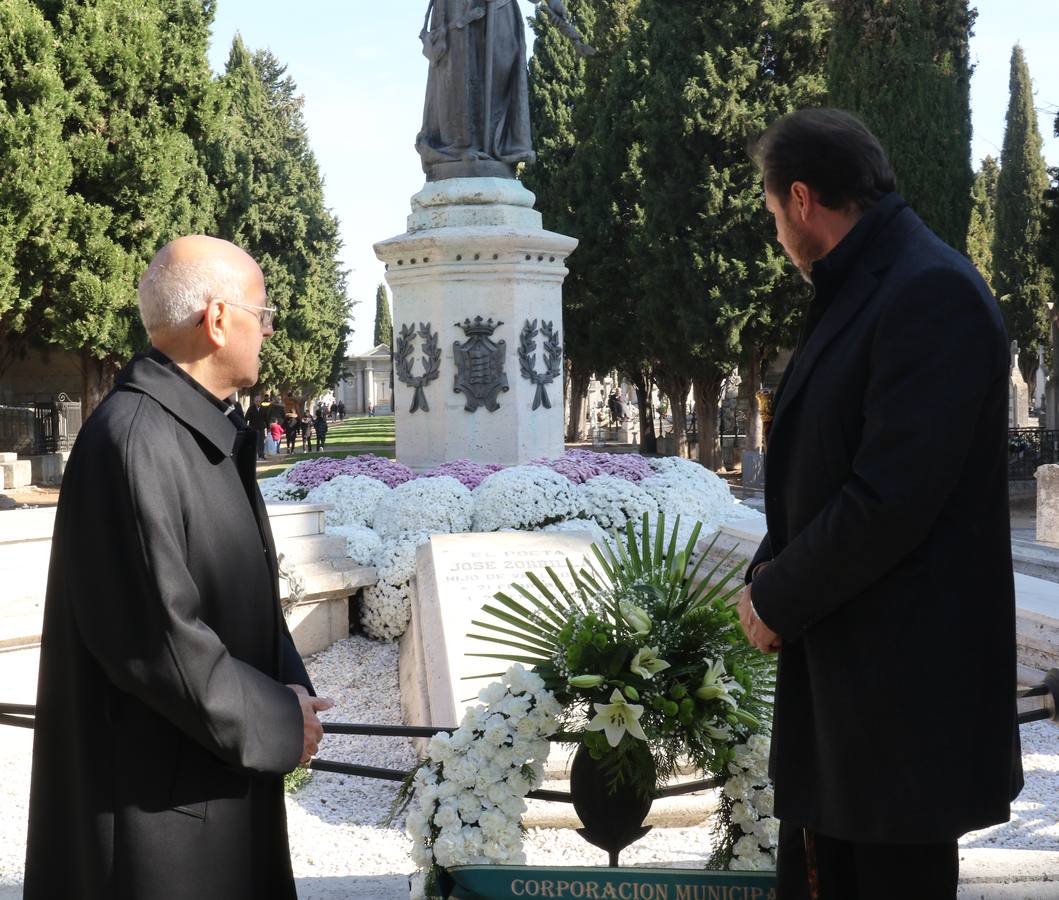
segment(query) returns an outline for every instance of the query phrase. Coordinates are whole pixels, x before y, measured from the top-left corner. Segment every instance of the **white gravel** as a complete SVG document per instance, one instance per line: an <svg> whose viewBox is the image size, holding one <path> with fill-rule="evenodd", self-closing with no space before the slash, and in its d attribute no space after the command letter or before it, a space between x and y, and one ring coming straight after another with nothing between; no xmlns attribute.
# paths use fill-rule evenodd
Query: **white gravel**
<svg viewBox="0 0 1059 900"><path fill-rule="evenodd" d="M317 772L309 784L287 800L292 861L302 900L343 897L406 898L410 841L399 827L382 825L396 788L396 784ZM393 724L401 722L396 646L353 637L308 660L309 670L319 693L337 701L325 717L335 721ZM962 847L1059 851L1059 730L1049 723L1037 723L1022 728L1026 788L1014 805L1012 822L964 836ZM0 900L12 900L20 894L25 842L32 732L0 725ZM710 851L708 827L656 829L621 855L624 865L702 866ZM411 740L328 735L318 754L325 759L404 769L415 762ZM530 829L525 846L530 864L606 865L605 854L581 840L573 831ZM38 651L0 652L0 701L32 703L34 698Z"/></svg>

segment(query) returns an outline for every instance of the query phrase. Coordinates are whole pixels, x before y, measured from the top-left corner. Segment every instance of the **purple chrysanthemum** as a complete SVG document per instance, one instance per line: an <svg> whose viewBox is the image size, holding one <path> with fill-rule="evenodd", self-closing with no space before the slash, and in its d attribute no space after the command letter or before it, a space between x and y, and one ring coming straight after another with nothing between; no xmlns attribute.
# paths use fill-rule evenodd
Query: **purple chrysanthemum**
<svg viewBox="0 0 1059 900"><path fill-rule="evenodd" d="M465 459L460 459L443 463L425 473L420 474L418 478L449 476L458 480L472 491L487 477L491 474L501 470L503 466L491 463L484 464Z"/></svg>
<svg viewBox="0 0 1059 900"><path fill-rule="evenodd" d="M361 475L374 478L392 488L414 478L414 474L408 467L389 459L368 454L342 458L324 457L301 461L287 471L287 482L313 489L339 475Z"/></svg>

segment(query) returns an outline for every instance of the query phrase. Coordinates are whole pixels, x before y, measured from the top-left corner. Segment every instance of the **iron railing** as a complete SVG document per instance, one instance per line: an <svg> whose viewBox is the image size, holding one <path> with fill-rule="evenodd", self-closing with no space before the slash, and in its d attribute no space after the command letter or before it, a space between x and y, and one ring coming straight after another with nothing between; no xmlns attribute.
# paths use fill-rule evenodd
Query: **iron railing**
<svg viewBox="0 0 1059 900"><path fill-rule="evenodd" d="M1010 429L1008 444L1008 476L1010 480L1027 480L1033 478L1038 467L1047 464L1059 463L1059 430L1033 429Z"/></svg>
<svg viewBox="0 0 1059 900"><path fill-rule="evenodd" d="M72 401L64 394L59 394L55 399L16 405L0 406L0 452L15 452L21 455L37 455L67 451L71 449L81 426L81 402Z"/></svg>

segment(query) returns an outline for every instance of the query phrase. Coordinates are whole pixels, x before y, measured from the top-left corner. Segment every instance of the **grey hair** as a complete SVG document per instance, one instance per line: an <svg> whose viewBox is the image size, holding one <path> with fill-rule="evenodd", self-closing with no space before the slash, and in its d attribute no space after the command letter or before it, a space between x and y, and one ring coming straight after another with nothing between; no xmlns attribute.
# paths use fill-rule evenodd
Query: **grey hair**
<svg viewBox="0 0 1059 900"><path fill-rule="evenodd" d="M157 330L193 325L197 315L204 311L210 300L216 298L243 303L245 279L222 261L167 263L155 259L139 281L138 296L141 319L149 335Z"/></svg>

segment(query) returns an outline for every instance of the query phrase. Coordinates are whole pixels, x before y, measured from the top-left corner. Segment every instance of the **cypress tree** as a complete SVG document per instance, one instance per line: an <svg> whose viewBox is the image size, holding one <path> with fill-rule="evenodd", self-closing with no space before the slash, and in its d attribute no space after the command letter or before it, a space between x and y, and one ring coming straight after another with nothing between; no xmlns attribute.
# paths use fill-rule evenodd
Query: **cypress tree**
<svg viewBox="0 0 1059 900"><path fill-rule="evenodd" d="M1051 185L1045 196L1043 254L1043 260L1050 268L1053 281L1053 285L1059 282L1059 166L1048 169ZM1059 114L1057 114L1054 124L1054 135L1059 138Z"/></svg>
<svg viewBox="0 0 1059 900"><path fill-rule="evenodd" d="M972 195L972 209L967 241L967 254L992 289L993 257L993 244L996 232L996 209L997 187L1000 169L995 158L988 154L983 160L981 166L975 177Z"/></svg>
<svg viewBox="0 0 1059 900"><path fill-rule="evenodd" d="M212 175L222 190L218 225L220 236L235 242L256 258L264 273L271 304L278 308L274 335L262 348L261 384L304 401L340 380L348 328L349 302L346 295L346 275L337 259L341 246L337 219L323 204L323 183L316 160L310 148L297 87L282 64L268 51L250 52L238 35L234 40L222 82L228 110L227 132Z"/></svg>
<svg viewBox="0 0 1059 900"><path fill-rule="evenodd" d="M380 282L377 289L375 321L373 339L373 346L384 344L392 349L393 345L391 314L385 284Z"/></svg>
<svg viewBox="0 0 1059 900"><path fill-rule="evenodd" d="M647 23L642 54L649 72L640 113L643 227L640 254L645 260L641 295L654 322L652 356L660 383L673 402L673 427L679 441L684 428L682 403L689 381L695 385L700 461L711 467L717 465L716 410L722 384L740 360L742 332L762 343L763 333L776 325L773 314L777 291L786 281L762 199L761 179L746 151L748 139L785 111L819 102L823 92L823 43L828 15L824 3L781 0L734 0L704 4L673 4L664 0L643 0L639 11Z"/></svg>
<svg viewBox="0 0 1059 900"><path fill-rule="evenodd" d="M861 117L886 149L895 170L899 190L930 228L952 246L963 251L968 231L973 175L970 159L971 127L969 93L971 71L969 41L977 11L969 9L968 0L890 0L884 4L874 0L833 0L834 26L829 58L830 105L849 110Z"/></svg>
<svg viewBox="0 0 1059 900"><path fill-rule="evenodd" d="M66 234L70 205L67 194L73 171L63 137L66 99L56 57L54 30L29 0L11 0L0 6L0 171L4 172L0 182L0 338L4 350L0 363L0 374L39 333L42 311L41 298L47 293L49 279L73 251Z"/></svg>
<svg viewBox="0 0 1059 900"><path fill-rule="evenodd" d="M1030 73L1021 47L1017 45L1012 50L1009 87L1010 95L997 187L996 210L996 234L993 249L993 282L1010 335L1019 344L1022 375L1028 382L1036 366L1039 346L1047 346L1049 333L1047 302L1051 299L1051 274L1042 260L1042 231L1044 216L1044 195L1049 185L1034 104Z"/></svg>
<svg viewBox="0 0 1059 900"><path fill-rule="evenodd" d="M576 210L581 206L584 193L572 166L579 142L584 137L578 132L588 118L583 107L587 97L586 60L578 55L570 41L560 33L543 10L539 8L531 23L536 37L533 56L529 63L529 103L534 146L538 156L536 164L525 172L522 180L537 197L536 205L549 229L574 236L578 233ZM583 440L583 400L595 360L590 350L594 337L581 266L571 260L563 289L563 331L565 377L569 391L567 441ZM582 0L571 0L566 5L569 16L583 36L590 39L594 30L595 14L592 6Z"/></svg>
<svg viewBox="0 0 1059 900"><path fill-rule="evenodd" d="M66 238L71 252L50 272L40 299L43 310L42 337L49 342L82 354L82 411L87 415L103 396L119 366L147 343L136 308L136 281L159 246L180 235L212 230L216 199L202 163L203 148L216 111L206 53L213 5L203 0L70 0L39 4L54 27L56 51L68 101L62 135L72 165Z"/></svg>

